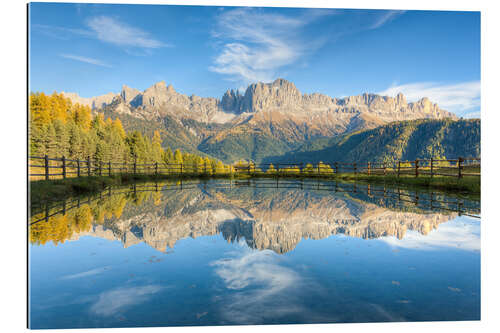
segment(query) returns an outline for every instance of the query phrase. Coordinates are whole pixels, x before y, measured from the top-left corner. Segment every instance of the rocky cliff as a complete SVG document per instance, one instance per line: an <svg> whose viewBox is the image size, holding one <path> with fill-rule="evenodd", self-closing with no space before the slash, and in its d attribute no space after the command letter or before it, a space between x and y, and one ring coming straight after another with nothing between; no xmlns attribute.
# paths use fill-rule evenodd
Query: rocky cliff
<svg viewBox="0 0 500 333"><path fill-rule="evenodd" d="M179 118L188 118L207 123L214 122L228 122L245 113L255 115L264 112L277 112L289 116L293 119L305 121L323 121L332 118L352 118L358 115L365 115L375 117L383 121L388 121L427 118L457 118L452 113L442 110L435 104L425 97L414 103L408 103L401 93L395 97L381 96L374 94L366 94L339 99L316 93L310 94L302 94L293 83L283 79L277 79L271 83L256 83L249 85L244 94L234 90L229 90L220 98L206 98L193 95L189 96L176 92L173 86L160 81L142 92L136 89L123 85L121 92L117 94L109 93L98 97L84 98L80 97L75 93L62 93L76 103L88 105L95 109L99 109L112 103L115 98L121 105L116 112L126 109L133 115L140 118L150 118L170 114Z"/></svg>

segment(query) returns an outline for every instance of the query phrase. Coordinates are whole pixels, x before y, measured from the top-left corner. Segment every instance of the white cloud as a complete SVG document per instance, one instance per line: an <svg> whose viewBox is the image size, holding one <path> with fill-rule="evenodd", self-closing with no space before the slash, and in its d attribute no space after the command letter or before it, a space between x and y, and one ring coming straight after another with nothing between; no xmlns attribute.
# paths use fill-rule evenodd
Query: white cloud
<svg viewBox="0 0 500 333"><path fill-rule="evenodd" d="M101 293L98 297L97 301L90 307L90 311L96 315L107 316L113 315L124 308L146 302L152 295L163 289L163 287L156 285L148 285L144 286L119 288Z"/></svg>
<svg viewBox="0 0 500 333"><path fill-rule="evenodd" d="M106 16L98 16L87 19L86 24L89 29L71 28L54 26L37 24L32 25L33 31L38 32L51 37L63 40L71 40L75 35L99 40L103 42L108 43L127 48L133 48L136 50L126 50L130 53L141 54L145 53L137 52L137 49L148 50L165 47L172 47L170 45L152 37L150 33L141 29L119 21L118 19Z"/></svg>
<svg viewBox="0 0 500 333"><path fill-rule="evenodd" d="M292 270L279 266L274 263L274 253L268 249L263 251L250 251L241 257L216 261L212 265L218 267L216 272L224 281L228 289L242 289L252 284L265 285L265 287L258 292L258 299L274 294L282 290L290 287L297 283L299 278Z"/></svg>
<svg viewBox="0 0 500 333"><path fill-rule="evenodd" d="M325 320L319 314L304 307L302 299L305 295L321 297L322 288L317 284L311 281L307 281L292 269L279 265L279 256L270 250L258 251L245 249L243 253L231 258L221 259L210 264L216 267L215 272L223 281L230 292L226 294L222 309L222 316L230 323L258 324L271 320L276 321L283 317L296 316L305 322Z"/></svg>
<svg viewBox="0 0 500 333"><path fill-rule="evenodd" d="M391 21L405 12L406 11L398 10L391 10L387 11L381 11L381 14L377 15L373 23L370 27L370 29L376 29Z"/></svg>
<svg viewBox="0 0 500 333"><path fill-rule="evenodd" d="M86 37L91 37L94 35L90 31L83 29L79 29L62 27L54 26L39 24L34 24L30 26L34 31L45 35L50 37L62 40L67 40L71 39L74 35L78 35Z"/></svg>
<svg viewBox="0 0 500 333"><path fill-rule="evenodd" d="M86 57L76 55L68 54L60 54L60 58L61 57L78 61L95 65L105 67L112 67L112 66L108 64L97 59Z"/></svg>
<svg viewBox="0 0 500 333"><path fill-rule="evenodd" d="M138 28L128 25L113 18L105 16L92 17L87 21L87 25L95 34L96 38L104 42L105 42L121 46L126 46L144 48L158 48L168 46L162 42L151 37L149 33Z"/></svg>
<svg viewBox="0 0 500 333"><path fill-rule="evenodd" d="M109 269L110 269L110 266L105 266L107 267L103 267L94 269L79 273L70 275L66 275L62 277L60 278L64 280L70 279L74 279L78 278L91 276L100 274Z"/></svg>
<svg viewBox="0 0 500 333"><path fill-rule="evenodd" d="M432 231L427 235L423 235L415 231L408 231L404 238L400 240L395 237L384 237L377 239L393 247L413 249L424 250L433 250L441 248L453 248L468 251L480 251L480 222L464 217L459 217L452 221L446 223L440 224L438 229Z"/></svg>
<svg viewBox="0 0 500 333"><path fill-rule="evenodd" d="M456 113L458 115L468 117L475 116L479 116L480 102L480 81L471 81L455 84L443 84L435 82L421 82L399 85L394 85L377 94L384 95L395 96L400 92L406 96L408 101L414 102L424 97L428 97L433 102L438 104L440 108Z"/></svg>
<svg viewBox="0 0 500 333"><path fill-rule="evenodd" d="M296 61L307 52L318 48L323 41L319 38L312 40L306 41L300 37L300 29L311 22L315 18L334 13L330 11L315 10L308 12L306 16L292 17L284 15L267 13L251 8L238 8L228 11L223 11L217 18L217 27L212 36L224 41L220 54L215 58L214 65L208 68L215 72L228 75L232 79L248 83L258 81L270 82L274 79L279 69Z"/></svg>
<svg viewBox="0 0 500 333"><path fill-rule="evenodd" d="M268 82L275 79L283 67L293 64L307 55L315 52L327 42L333 42L342 36L378 28L400 15L404 11L377 11L356 18L355 26L345 25L345 18L341 16L346 11L329 9L308 9L303 11L301 15L295 16L265 12L254 8L238 8L231 10L223 10L217 17L216 30L211 34L219 41L220 51L214 61L213 65L208 68L212 71L226 75L231 80L240 81L246 84L258 81ZM311 24L318 24L318 19L328 16L336 16L340 18L327 22L312 36L305 36L305 28Z"/></svg>

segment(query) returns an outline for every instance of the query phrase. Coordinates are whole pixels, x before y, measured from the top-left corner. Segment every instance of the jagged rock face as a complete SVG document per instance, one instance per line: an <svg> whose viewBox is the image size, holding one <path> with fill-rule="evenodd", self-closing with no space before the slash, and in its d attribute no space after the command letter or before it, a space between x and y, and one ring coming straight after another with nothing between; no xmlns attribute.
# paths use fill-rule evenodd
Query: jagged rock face
<svg viewBox="0 0 500 333"><path fill-rule="evenodd" d="M112 103L117 94L111 92L100 96L87 98L81 97L78 94L74 93L61 92L64 97L68 98L75 104L77 103L83 105L91 107L93 110L102 108Z"/></svg>
<svg viewBox="0 0 500 333"><path fill-rule="evenodd" d="M427 118L437 119L446 118L458 119L455 115L441 109L426 98L409 104L401 93L394 97L366 94L338 99L320 93L303 94L288 80L278 79L271 83L256 83L249 85L244 94L229 89L220 99L208 97L188 96L177 92L172 85L168 85L163 81L157 83L142 92L124 85L120 94L110 94L85 100L74 94L65 94L76 102L83 102L97 109L107 105L107 111L122 115L126 115L149 121L156 121L165 126L166 131L176 136L180 126L196 139L191 140L198 150L212 155L228 163L241 159L261 160L264 154L271 156L281 155L296 148L302 142L321 137L331 137L359 130L374 128L393 121ZM166 125L165 118L171 119L176 125ZM230 151L236 149L237 155Z"/></svg>
<svg viewBox="0 0 500 333"><path fill-rule="evenodd" d="M295 86L294 84L283 79L278 79L270 84L260 83L253 84L248 87L245 93L241 98L240 107L240 112L250 112L255 113L260 111L278 108L289 108L294 109L301 104L302 95Z"/></svg>
<svg viewBox="0 0 500 333"><path fill-rule="evenodd" d="M239 115L243 113L254 115L265 112L270 113L278 112L283 116L275 116L278 120L281 118L299 122L314 123L327 121L331 127L334 122L341 122L364 114L375 117L384 122L422 118L442 118L447 117L456 118L456 116L441 109L426 98L414 103L407 103L405 97L400 93L395 98L373 94L366 94L339 99L316 93L310 94L302 94L293 83L283 79L278 79L271 83L255 83L250 85L242 96L238 91L228 90L220 99L185 95L176 92L172 85L168 85L163 81L159 82L142 92L124 85L120 94L109 93L105 95L91 98L82 98L74 93L63 93L74 102L92 106L95 110L111 103L115 97L121 96L120 102L134 110L133 114L138 117L150 118L170 113L178 118L188 118L207 123L214 122L227 122L233 120ZM230 114L223 119L217 116L221 113Z"/></svg>
<svg viewBox="0 0 500 333"><path fill-rule="evenodd" d="M124 104L128 104L134 106L138 106L142 104L142 95L140 91L134 88L131 88L123 84L122 89L122 90L120 95L124 103Z"/></svg>
<svg viewBox="0 0 500 333"><path fill-rule="evenodd" d="M72 239L87 235L121 241L126 247L143 242L162 252L174 247L177 241L189 237L193 238L221 234L229 242L244 239L249 247L257 249L269 249L281 254L293 250L302 239L321 239L338 234L367 239L392 236L402 239L408 230L415 230L425 235L431 231L438 228L439 224L455 218L457 214L418 213L394 211L368 202L355 201L341 197L333 196L314 195L301 191L276 192L270 196L257 197L252 200L242 199L237 195L216 191L195 189L183 192L189 195L180 196L170 193L171 198L164 198L163 203L175 199L177 208L167 213L162 207L167 203L162 204L133 216L113 221L109 229L99 225L93 227L91 231L80 234ZM183 203L176 202L183 197Z"/></svg>
<svg viewBox="0 0 500 333"><path fill-rule="evenodd" d="M242 95L237 90L236 92L232 89L227 91L226 91L221 100L220 107L225 111L239 113L238 111L241 110L241 106Z"/></svg>

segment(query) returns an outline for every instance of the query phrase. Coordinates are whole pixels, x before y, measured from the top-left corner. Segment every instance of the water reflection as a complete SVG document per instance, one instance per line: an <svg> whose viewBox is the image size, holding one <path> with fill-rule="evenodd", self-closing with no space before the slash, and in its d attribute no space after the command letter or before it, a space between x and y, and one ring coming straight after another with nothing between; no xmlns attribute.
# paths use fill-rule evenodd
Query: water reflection
<svg viewBox="0 0 500 333"><path fill-rule="evenodd" d="M162 252L174 247L178 240L188 237L193 238L221 234L229 242L236 242L243 239L250 248L262 250L268 249L281 254L293 250L302 239L321 239L338 234L366 239L394 236L400 240L411 230L426 235L437 227L461 214L479 214L479 202L447 197L441 194L413 192L396 188L389 189L367 185L320 182L265 181L257 181L200 183L196 181L186 182L136 184L126 188L109 189L97 196L60 203L52 207L46 206L44 211L34 214L31 219L30 243L42 245L50 241L56 244L69 240L76 240L82 236L92 236L112 240L120 240L125 247L143 242ZM457 239L452 231L446 239ZM437 239L440 244L444 239Z"/></svg>
<svg viewBox="0 0 500 333"><path fill-rule="evenodd" d="M480 215L480 203L443 194L355 184L258 180L254 181L172 182L137 184L122 188L109 189L95 196L74 199L32 208L30 231L30 327L35 328L110 327L248 324L449 320L479 320L480 288L480 220L468 216Z"/></svg>

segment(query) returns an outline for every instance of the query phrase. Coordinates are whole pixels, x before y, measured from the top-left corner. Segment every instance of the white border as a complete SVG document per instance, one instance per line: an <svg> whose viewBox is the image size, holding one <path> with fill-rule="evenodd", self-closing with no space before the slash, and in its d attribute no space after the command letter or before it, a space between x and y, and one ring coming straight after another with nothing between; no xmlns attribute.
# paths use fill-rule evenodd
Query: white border
<svg viewBox="0 0 500 333"><path fill-rule="evenodd" d="M456 332L485 331L494 330L499 322L500 315L497 308L500 283L498 253L499 222L496 198L500 160L498 156L500 106L498 101L500 87L498 83L500 55L499 51L500 39L498 1L431 0L409 1L382 0L374 1L365 0L307 1L290 0L270 1L255 0L237 1L226 0L168 1L103 1L82 1L83 2L110 3L174 4L241 6L263 6L345 8L451 10L468 10L481 11L482 47L482 161L483 166L482 195L482 320L478 322L436 322L414 323L313 325L246 326L190 328L150 328L146 331L199 332L232 332L236 330L244 332L269 331L297 332L302 330L352 332L412 332L452 330ZM26 321L26 129L26 4L21 1L3 1L1 10L2 40L2 75L0 80L2 95L1 111L2 161L3 188L0 192L3 211L3 234L1 238L2 268L1 326L5 332L25 331ZM108 332L103 329L84 330L77 332ZM136 331L140 329L113 329L117 332ZM65 332L70 330L54 330L54 332ZM50 2L69 2L54 0Z"/></svg>

